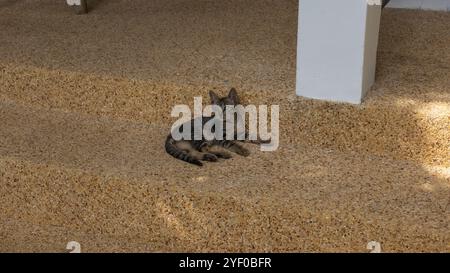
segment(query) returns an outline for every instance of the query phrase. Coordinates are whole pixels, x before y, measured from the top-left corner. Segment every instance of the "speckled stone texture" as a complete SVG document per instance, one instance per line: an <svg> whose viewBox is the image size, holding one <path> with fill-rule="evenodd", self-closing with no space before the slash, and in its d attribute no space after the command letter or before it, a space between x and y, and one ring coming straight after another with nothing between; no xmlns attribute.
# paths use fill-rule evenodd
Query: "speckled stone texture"
<svg viewBox="0 0 450 273"><path fill-rule="evenodd" d="M376 83L361 106L307 100L294 96L297 10L297 1L136 1L91 1L91 14L76 17L61 1L42 1L0 1L0 72L0 251L64 252L67 241L80 241L83 251L101 252L142 251L320 251L365 252L368 241L380 241L383 251L425 251L450 252L450 19L450 13L397 10L384 10L382 21ZM163 143L172 122L170 111L174 104L192 104L194 95L205 96L210 88L223 92L233 85L247 103L280 105L281 146L277 152L264 153L251 145L252 154L247 158L238 157L198 168L173 159L164 152Z"/></svg>

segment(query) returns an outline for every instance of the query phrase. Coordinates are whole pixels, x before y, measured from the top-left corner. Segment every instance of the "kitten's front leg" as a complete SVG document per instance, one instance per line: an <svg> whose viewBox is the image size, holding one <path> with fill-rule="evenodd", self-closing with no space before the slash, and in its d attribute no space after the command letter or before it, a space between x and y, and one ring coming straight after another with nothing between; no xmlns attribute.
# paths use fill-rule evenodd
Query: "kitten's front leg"
<svg viewBox="0 0 450 273"><path fill-rule="evenodd" d="M216 162L218 161L218 157L215 155L211 153L209 153L206 149L202 149L199 151L195 150L191 151L191 154L197 158L203 161Z"/></svg>
<svg viewBox="0 0 450 273"><path fill-rule="evenodd" d="M225 150L225 149L216 145L213 146L208 148L208 152L215 155L219 158L228 159L232 158L232 155L226 151Z"/></svg>
<svg viewBox="0 0 450 273"><path fill-rule="evenodd" d="M212 151L212 147L211 143L205 142L203 144L199 145L200 147L198 153L202 154L201 158L202 158L203 161L217 162L219 157L220 157L219 154L217 154Z"/></svg>
<svg viewBox="0 0 450 273"><path fill-rule="evenodd" d="M244 147L234 141L227 140L223 140L219 142L219 144L220 146L225 148L233 152L246 157L250 155L250 151Z"/></svg>

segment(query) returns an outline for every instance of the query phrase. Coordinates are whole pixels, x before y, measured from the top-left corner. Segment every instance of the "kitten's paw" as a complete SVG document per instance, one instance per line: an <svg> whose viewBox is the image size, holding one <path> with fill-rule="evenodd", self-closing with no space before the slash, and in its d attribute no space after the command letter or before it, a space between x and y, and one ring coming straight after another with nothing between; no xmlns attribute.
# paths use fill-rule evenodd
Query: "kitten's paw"
<svg viewBox="0 0 450 273"><path fill-rule="evenodd" d="M232 158L232 155L229 153L221 152L223 153L216 153L215 155L219 158L228 159Z"/></svg>
<svg viewBox="0 0 450 273"><path fill-rule="evenodd" d="M237 153L240 155L246 157L250 155L250 151L244 148L243 148Z"/></svg>
<svg viewBox="0 0 450 273"><path fill-rule="evenodd" d="M203 163L199 160L195 160L191 162L189 162L200 167L204 166L203 165Z"/></svg>
<svg viewBox="0 0 450 273"><path fill-rule="evenodd" d="M209 154L204 154L203 156L203 160L206 161L214 162L218 161L218 157L216 155L212 154L207 153Z"/></svg>

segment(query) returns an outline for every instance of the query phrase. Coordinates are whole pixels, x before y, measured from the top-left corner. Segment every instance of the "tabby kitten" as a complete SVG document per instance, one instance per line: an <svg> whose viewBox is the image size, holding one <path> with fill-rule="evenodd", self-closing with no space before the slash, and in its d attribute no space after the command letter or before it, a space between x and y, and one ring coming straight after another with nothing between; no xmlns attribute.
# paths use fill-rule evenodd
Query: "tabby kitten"
<svg viewBox="0 0 450 273"><path fill-rule="evenodd" d="M225 140L226 121L224 120L223 128L222 132L223 140L207 140L203 135L201 140L194 140L194 119L192 119L184 126L191 126L191 140L178 140L173 139L172 134L169 134L166 140L165 145L166 152L176 158L195 165L202 166L204 164L200 161L209 161L213 162L218 161L218 158L228 159L232 157L228 150L242 156L248 156L251 152L233 140ZM209 93L211 100L211 104L219 106L222 110L225 116L226 106L235 106L239 104L239 99L236 91L233 87L229 92L228 96L220 98L215 92L211 91ZM215 116L207 117L202 116L202 128L210 120Z"/></svg>

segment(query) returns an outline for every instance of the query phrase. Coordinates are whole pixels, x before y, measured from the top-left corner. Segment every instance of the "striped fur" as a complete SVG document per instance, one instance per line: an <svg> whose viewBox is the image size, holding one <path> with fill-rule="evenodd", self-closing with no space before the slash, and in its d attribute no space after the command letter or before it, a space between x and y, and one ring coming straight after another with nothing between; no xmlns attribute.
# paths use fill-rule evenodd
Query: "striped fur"
<svg viewBox="0 0 450 273"><path fill-rule="evenodd" d="M178 141L174 140L171 134L167 137L165 144L166 152L175 158L199 166L203 166L202 161L207 161L216 162L220 158L227 159L232 157L226 150L236 153L243 156L247 156L250 154L248 150L234 141L226 140L219 141L217 140L208 141L203 136L202 140L184 140ZM226 105L238 105L239 101L236 90L232 88L227 97L220 98L212 91L210 91L211 103L220 106L225 113L226 110ZM194 118L189 122L188 126L191 126L192 131L191 139L194 139ZM202 124L203 126L213 117L202 117ZM226 123L222 128L226 129ZM223 132L223 133L225 137L225 132Z"/></svg>
<svg viewBox="0 0 450 273"><path fill-rule="evenodd" d="M195 165L202 166L203 166L203 163L197 158L191 155L188 151L178 148L176 144L176 140L173 139L171 135L168 135L168 136L165 143L165 148L167 153L176 158Z"/></svg>

